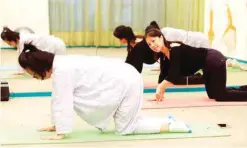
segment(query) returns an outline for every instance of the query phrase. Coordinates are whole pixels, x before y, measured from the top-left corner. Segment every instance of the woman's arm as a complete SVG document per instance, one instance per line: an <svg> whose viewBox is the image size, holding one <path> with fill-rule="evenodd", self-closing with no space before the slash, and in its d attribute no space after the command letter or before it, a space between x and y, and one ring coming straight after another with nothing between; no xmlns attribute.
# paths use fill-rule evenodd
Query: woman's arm
<svg viewBox="0 0 247 148"><path fill-rule="evenodd" d="M175 47L170 50L170 65L168 71L168 75L158 86L156 90L156 100L158 101L162 101L163 99L165 90L167 87L172 85L175 84L182 78L180 74L180 70L181 54L181 50L183 50L182 48L180 51L180 45L179 47Z"/></svg>
<svg viewBox="0 0 247 148"><path fill-rule="evenodd" d="M51 112L53 124L55 125L56 135L52 136L44 137L41 138L43 139L51 139L49 140L63 139L65 134L71 133L72 131L73 108L73 90L74 92L72 77L73 72L67 69L63 69L65 70L56 70L56 71L53 75L53 88L52 95Z"/></svg>
<svg viewBox="0 0 247 148"><path fill-rule="evenodd" d="M139 49L135 47L128 53L128 54L125 62L131 65L136 68L136 70L140 73L141 73L143 68L143 64L142 55L141 56L140 52L138 52Z"/></svg>

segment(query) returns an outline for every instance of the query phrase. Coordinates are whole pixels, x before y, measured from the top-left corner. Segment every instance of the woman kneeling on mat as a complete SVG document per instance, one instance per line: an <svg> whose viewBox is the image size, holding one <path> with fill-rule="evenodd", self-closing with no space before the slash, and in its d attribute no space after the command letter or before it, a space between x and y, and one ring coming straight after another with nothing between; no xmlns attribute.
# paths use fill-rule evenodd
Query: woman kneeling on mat
<svg viewBox="0 0 247 148"><path fill-rule="evenodd" d="M205 82L205 86L207 94L210 99L214 99L217 101L247 101L247 92L245 91L229 89L226 88L226 59L219 51L212 49L191 47L182 43L176 43L168 42L159 29L151 28L145 32L145 38L149 46L154 52L161 53L167 57L170 61L170 66L169 70L168 75L158 86L156 92L156 101L162 101L164 96L165 89L170 85L177 84L183 79L184 73L188 73L202 69Z"/></svg>
<svg viewBox="0 0 247 148"><path fill-rule="evenodd" d="M111 119L114 119L116 133L121 135L158 133L169 132L190 132L189 127L184 123L170 116L162 118L156 119L149 117L140 116L140 111L143 99L143 81L141 75L130 65L118 59L110 59L94 56L90 57L81 55L55 55L38 49L34 46L30 44L26 44L22 52L19 57L19 63L24 70L35 78L41 80L52 78L52 82L53 89L52 98L51 115L53 123L51 127L40 129L40 131L56 131L55 135L46 137L42 137L42 139L61 139L65 138L65 134L68 134L72 132L73 109L86 122L103 132Z"/></svg>
<svg viewBox="0 0 247 148"><path fill-rule="evenodd" d="M24 44L27 42L32 42L32 44L36 46L40 49L44 51L45 51L56 54L65 54L66 52L66 46L64 42L60 39L54 36L50 35L38 35L34 33L18 32L10 30L8 27L3 27L3 30L1 34L1 38L4 42L13 47L16 47L19 54L21 53L24 47ZM21 69L19 69L19 73L16 74L23 74L23 70Z"/></svg>

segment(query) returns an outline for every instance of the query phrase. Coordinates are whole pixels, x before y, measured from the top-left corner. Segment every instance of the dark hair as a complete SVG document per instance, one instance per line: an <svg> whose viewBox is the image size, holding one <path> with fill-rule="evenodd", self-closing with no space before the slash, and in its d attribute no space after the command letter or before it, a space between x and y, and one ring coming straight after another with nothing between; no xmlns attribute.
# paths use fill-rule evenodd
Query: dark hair
<svg viewBox="0 0 247 148"><path fill-rule="evenodd" d="M1 38L2 40L11 41L18 42L16 41L20 39L19 33L11 30L7 27L5 27L7 26L3 27L3 30L1 34Z"/></svg>
<svg viewBox="0 0 247 148"><path fill-rule="evenodd" d="M154 28L159 29L160 29L160 28L156 21L154 21L150 22L150 25L145 28L145 32L147 32L147 30Z"/></svg>
<svg viewBox="0 0 247 148"><path fill-rule="evenodd" d="M167 41L163 34L162 34L161 30L155 28L151 28L147 30L146 30L145 34L145 38L146 40L147 36L154 37L161 37L162 36L164 40L164 45L169 49L172 47L170 45L173 43L185 44L180 41Z"/></svg>
<svg viewBox="0 0 247 148"><path fill-rule="evenodd" d="M130 43L135 41L137 37L138 38L143 38L143 36L138 35L136 36L133 31L131 27L126 26L122 25L121 25L117 27L116 27L113 33L114 36L119 39L123 39L123 38L127 40L127 51L130 52L132 48L130 45Z"/></svg>
<svg viewBox="0 0 247 148"><path fill-rule="evenodd" d="M147 36L154 37L161 37L162 36L164 40L164 44L169 50L170 48L170 46L171 42L166 40L166 39L160 30L155 28L151 28L151 29L146 30L145 34L145 38L146 40Z"/></svg>
<svg viewBox="0 0 247 148"><path fill-rule="evenodd" d="M24 48L22 52L19 56L18 60L21 67L25 69L29 69L39 75L43 80L46 75L46 72L50 70L51 70L53 64L54 56L56 56L52 53L51 53L44 51L39 50L36 46L32 45L32 43L25 43L24 46Z"/></svg>

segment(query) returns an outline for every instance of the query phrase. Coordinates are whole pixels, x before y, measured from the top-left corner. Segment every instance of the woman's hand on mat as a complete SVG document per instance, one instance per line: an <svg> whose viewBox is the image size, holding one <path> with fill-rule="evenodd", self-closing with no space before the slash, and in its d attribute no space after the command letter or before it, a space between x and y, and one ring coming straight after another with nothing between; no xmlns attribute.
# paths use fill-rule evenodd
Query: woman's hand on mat
<svg viewBox="0 0 247 148"><path fill-rule="evenodd" d="M166 80L164 80L159 84L158 85L156 89L156 99L152 100L155 101L160 102L164 100L164 96L165 90L168 86L173 85L172 83Z"/></svg>
<svg viewBox="0 0 247 148"><path fill-rule="evenodd" d="M153 68L155 69L151 69L151 71L160 71L160 68Z"/></svg>
<svg viewBox="0 0 247 148"><path fill-rule="evenodd" d="M59 140L64 139L65 135L63 134L55 134L57 135L47 136L42 136L41 139L46 140Z"/></svg>
<svg viewBox="0 0 247 148"><path fill-rule="evenodd" d="M159 102L163 101L164 97L164 91L165 91L163 86L160 84L157 86L156 93L156 101Z"/></svg>
<svg viewBox="0 0 247 148"><path fill-rule="evenodd" d="M39 132L52 132L56 131L56 129L55 125L53 126L39 129Z"/></svg>

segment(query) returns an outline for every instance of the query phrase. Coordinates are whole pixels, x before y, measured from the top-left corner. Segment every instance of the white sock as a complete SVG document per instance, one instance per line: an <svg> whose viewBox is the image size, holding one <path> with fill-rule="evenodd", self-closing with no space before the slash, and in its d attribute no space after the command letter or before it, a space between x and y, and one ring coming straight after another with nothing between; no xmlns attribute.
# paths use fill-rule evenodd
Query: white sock
<svg viewBox="0 0 247 148"><path fill-rule="evenodd" d="M160 129L162 124L166 124L170 125L171 123L175 122L175 118L170 115L166 116L168 117L162 118L153 118L145 117L147 118L143 117L141 118L139 126L135 129L134 134L141 134L156 133L160 133Z"/></svg>
<svg viewBox="0 0 247 148"><path fill-rule="evenodd" d="M231 64L232 62L232 67L235 68L240 68L240 65L238 61L234 59L235 60L232 60Z"/></svg>
<svg viewBox="0 0 247 148"><path fill-rule="evenodd" d="M173 120L174 121L169 124L169 132L174 133L190 133L192 132L188 125L181 121L177 121L176 119L172 117Z"/></svg>

